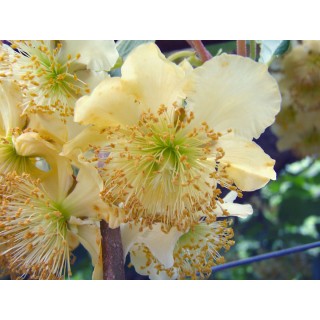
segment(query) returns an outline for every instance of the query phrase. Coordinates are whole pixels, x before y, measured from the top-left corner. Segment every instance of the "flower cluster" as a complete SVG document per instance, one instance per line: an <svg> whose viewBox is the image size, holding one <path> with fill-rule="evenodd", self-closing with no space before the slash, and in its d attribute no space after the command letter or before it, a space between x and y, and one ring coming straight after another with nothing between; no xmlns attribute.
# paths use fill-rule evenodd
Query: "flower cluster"
<svg viewBox="0 0 320 320"><path fill-rule="evenodd" d="M320 94L318 89L320 85L320 41L304 41L300 44L296 44L288 54L281 60L276 75L279 80L279 86L283 97L282 108L273 127L273 131L278 137L278 149L282 151L291 149L297 157L314 156L318 157L320 150Z"/></svg>
<svg viewBox="0 0 320 320"><path fill-rule="evenodd" d="M5 263L8 270L23 277L38 279L63 278L71 274L72 250L81 243L90 253L95 268L93 278L101 278L101 240L99 221L103 218L111 228L120 228L125 257L129 252L136 271L153 279L207 278L210 274L212 266L223 262L222 250L228 250L234 243L230 216L245 217L253 213L251 206L234 203L235 199L242 196L242 192L257 190L276 177L273 160L252 140L259 137L273 122L280 107L280 95L276 81L269 74L266 66L239 56L224 54L215 57L195 69L186 61L176 64L168 60L154 43L142 44L130 52L121 68L121 76L111 77L107 72L119 59L115 44L111 41L15 41L2 44L0 51L0 185L1 191L0 232L1 264Z"/></svg>
<svg viewBox="0 0 320 320"><path fill-rule="evenodd" d="M99 220L103 218L103 204L99 197L99 180L94 172L85 167L72 167L71 161L60 155L64 144L85 128L73 122L73 112L76 100L84 94L98 82L108 76L106 72L116 62L118 55L113 41L14 41L10 43L2 43L0 49L0 182L1 195L0 216L0 257L1 269L19 277L35 279L59 279L71 275L72 251L81 243L91 255L93 264L97 264L99 255L100 241ZM95 57L91 53L92 45L96 48ZM78 172L76 177L74 171Z"/></svg>

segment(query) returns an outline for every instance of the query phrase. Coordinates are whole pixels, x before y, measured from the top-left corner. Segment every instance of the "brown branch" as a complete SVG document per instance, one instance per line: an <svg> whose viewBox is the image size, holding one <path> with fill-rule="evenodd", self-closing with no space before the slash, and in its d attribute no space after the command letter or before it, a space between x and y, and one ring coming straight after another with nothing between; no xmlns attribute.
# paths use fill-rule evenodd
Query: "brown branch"
<svg viewBox="0 0 320 320"><path fill-rule="evenodd" d="M186 40L190 46L194 49L199 56L201 60L202 61L204 62L212 58L212 56L208 50L206 49L201 40Z"/></svg>
<svg viewBox="0 0 320 320"><path fill-rule="evenodd" d="M120 230L120 228L113 229L109 228L108 224L103 220L100 223L100 228L102 239L102 248L103 270L103 280L125 280L124 268L123 251Z"/></svg>
<svg viewBox="0 0 320 320"><path fill-rule="evenodd" d="M237 55L244 56L242 57L247 57L247 51L246 44L246 40L237 40Z"/></svg>

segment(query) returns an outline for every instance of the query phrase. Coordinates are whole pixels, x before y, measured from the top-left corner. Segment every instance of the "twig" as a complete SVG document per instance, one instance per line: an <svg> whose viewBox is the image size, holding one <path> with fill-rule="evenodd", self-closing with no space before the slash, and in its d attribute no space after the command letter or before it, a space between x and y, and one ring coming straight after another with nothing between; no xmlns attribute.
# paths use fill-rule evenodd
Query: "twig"
<svg viewBox="0 0 320 320"><path fill-rule="evenodd" d="M206 49L201 40L186 40L190 46L194 49L199 56L202 61L204 62L212 58L212 56L208 50Z"/></svg>
<svg viewBox="0 0 320 320"><path fill-rule="evenodd" d="M244 56L242 57L247 57L246 40L237 40L237 55Z"/></svg>
<svg viewBox="0 0 320 320"><path fill-rule="evenodd" d="M120 230L120 228L113 229L109 228L108 224L103 220L100 223L100 228L102 239L102 248L103 270L103 280L124 280L125 278L124 270L123 251Z"/></svg>
<svg viewBox="0 0 320 320"><path fill-rule="evenodd" d="M297 246L292 248L276 251L269 253L259 255L245 259L234 261L213 267L211 272L215 272L227 269L236 267L253 263L268 259L275 258L283 256L290 254L296 253L315 248L320 247L320 241L316 242L314 242L309 244Z"/></svg>

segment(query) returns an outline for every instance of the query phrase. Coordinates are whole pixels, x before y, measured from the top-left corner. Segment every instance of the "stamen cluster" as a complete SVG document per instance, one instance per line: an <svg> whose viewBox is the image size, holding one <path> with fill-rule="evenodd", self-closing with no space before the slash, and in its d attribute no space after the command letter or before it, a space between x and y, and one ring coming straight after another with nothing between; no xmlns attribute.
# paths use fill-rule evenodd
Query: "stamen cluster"
<svg viewBox="0 0 320 320"><path fill-rule="evenodd" d="M30 112L35 112L39 111L51 113L56 112L63 118L73 114L73 110L75 102L79 97L89 92L87 84L78 78L75 71L75 66L81 54L74 56L68 55L65 58L61 53L62 45L59 41L55 43L46 41L14 41L11 46L15 51L9 49L10 53L2 54L2 60L9 59L7 63L8 68L4 68L5 64L2 64L3 69L1 75L3 76L16 78L23 90L26 99L25 108Z"/></svg>
<svg viewBox="0 0 320 320"><path fill-rule="evenodd" d="M1 255L7 260L7 264L10 270L20 275L36 279L58 279L63 278L66 274L71 276L70 269L70 248L67 240L70 236L67 223L68 213L63 211L59 204L52 202L46 194L41 188L40 181L31 179L29 175L24 174L20 176L14 173L1 176L1 191L4 195L2 199L0 215L0 237L7 248Z"/></svg>
<svg viewBox="0 0 320 320"><path fill-rule="evenodd" d="M155 222L161 222L168 225L173 225L182 230L186 230L193 223L199 220L199 212L207 217L208 221L214 221L216 216L212 213L217 206L217 202L221 201L219 196L221 191L218 185L232 189L232 184L224 173L223 168L219 168L219 161L223 156L223 150L215 146L221 134L213 130L203 121L201 128L192 128L190 124L193 118L193 113L186 117L182 109L175 110L174 115L170 114L165 106L160 106L157 116L150 111L143 113L137 125L124 128L118 127L102 131L112 142L106 150L110 153L101 172L105 182L104 189L101 195L106 202L120 205L126 214L126 221L135 221L150 226ZM181 120L182 113L185 118ZM102 152L98 148L97 153Z"/></svg>
<svg viewBox="0 0 320 320"><path fill-rule="evenodd" d="M156 270L157 277L161 273L165 273L168 278L188 279L203 279L208 278L211 274L211 268L218 264L224 263L224 257L220 255L221 250L228 251L234 243L233 239L233 230L229 227L230 221L224 220L214 222L210 224L203 222L196 225L192 226L190 230L179 238L174 249L173 255L174 259L174 263L171 268L167 268L156 259L148 247L142 244L138 244L131 252L131 258L135 263L135 256L139 250L145 257L144 264L137 266L138 270L150 274L150 267Z"/></svg>

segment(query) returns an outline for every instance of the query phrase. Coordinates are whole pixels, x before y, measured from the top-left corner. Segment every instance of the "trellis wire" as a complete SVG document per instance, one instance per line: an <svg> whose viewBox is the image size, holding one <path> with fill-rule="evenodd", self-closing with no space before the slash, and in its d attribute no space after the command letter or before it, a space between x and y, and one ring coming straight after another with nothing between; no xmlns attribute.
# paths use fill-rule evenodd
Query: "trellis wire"
<svg viewBox="0 0 320 320"><path fill-rule="evenodd" d="M281 250L268 253L259 255L252 257L240 260L234 261L220 265L215 266L211 269L213 273L219 271L244 265L245 265L273 258L275 258L283 256L300 252L308 250L315 248L320 247L320 241L315 242L304 245L302 245L291 248Z"/></svg>

